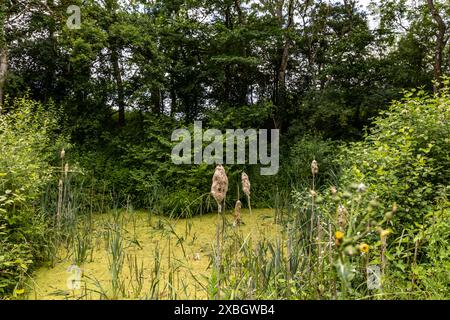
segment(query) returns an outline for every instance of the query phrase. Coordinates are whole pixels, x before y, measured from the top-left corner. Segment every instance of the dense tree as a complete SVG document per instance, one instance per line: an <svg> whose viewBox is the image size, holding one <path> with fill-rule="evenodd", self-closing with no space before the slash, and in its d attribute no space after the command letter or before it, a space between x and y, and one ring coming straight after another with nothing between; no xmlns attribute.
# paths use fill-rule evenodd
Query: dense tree
<svg viewBox="0 0 450 320"><path fill-rule="evenodd" d="M434 64L434 77L436 83L434 87L436 92L443 87L442 70L443 56L445 47L450 37L450 34L447 34L448 27L433 0L427 0L429 9L435 22L437 26L436 37L435 53L434 55L435 59Z"/></svg>
<svg viewBox="0 0 450 320"><path fill-rule="evenodd" d="M208 117L210 111L227 112L247 107L267 111L263 126L281 128L284 133L294 134L314 130L323 132L325 136L335 138L358 138L373 116L403 89L420 86L431 88L434 77L438 87L449 67L447 42L449 37L448 6L445 2L432 0L414 5L404 1L384 0L377 5L380 22L376 25L369 22L373 17L354 0L331 3L327 1L274 0L250 1L246 0L134 1L10 1L2 1L0 39L0 99L7 93L13 98L28 90L33 98L43 101L53 100L63 106L68 120L67 125L76 142L99 141L103 133L124 125L127 114L137 110L142 121L146 114L165 115L190 123L195 119ZM80 5L83 22L80 29L71 29L66 25L68 4Z"/></svg>

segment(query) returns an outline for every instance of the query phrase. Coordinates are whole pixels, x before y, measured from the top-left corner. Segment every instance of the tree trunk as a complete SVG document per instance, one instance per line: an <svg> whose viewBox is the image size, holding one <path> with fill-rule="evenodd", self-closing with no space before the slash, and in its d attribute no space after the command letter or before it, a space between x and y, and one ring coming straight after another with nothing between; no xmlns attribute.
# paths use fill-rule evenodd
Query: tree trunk
<svg viewBox="0 0 450 320"><path fill-rule="evenodd" d="M291 45L291 41L288 34L283 49L283 54L282 52L280 67L278 73L278 95L283 95L286 88L286 71L289 59L289 50ZM290 0L288 10L288 21L286 29L287 34L291 29L294 22L294 0Z"/></svg>
<svg viewBox="0 0 450 320"><path fill-rule="evenodd" d="M445 39L447 27L437 9L434 4L433 0L428 0L428 6L435 21L438 27L436 37L435 55L434 62L434 76L435 82L434 87L434 91L437 92L443 87L442 71L442 67L443 53L447 40Z"/></svg>
<svg viewBox="0 0 450 320"><path fill-rule="evenodd" d="M119 59L118 50L114 45L111 51L111 61L113 69L113 75L116 83L118 99L117 100L119 120L119 126L125 125L125 109L124 94L124 90L121 73Z"/></svg>
<svg viewBox="0 0 450 320"><path fill-rule="evenodd" d="M153 113L158 114L159 114L162 112L161 95L161 90L158 88L154 88L151 92L151 97L152 109Z"/></svg>
<svg viewBox="0 0 450 320"><path fill-rule="evenodd" d="M0 47L0 112L1 114L3 108L4 92L4 88L6 80L8 68L8 51L6 47L2 47L1 49Z"/></svg>
<svg viewBox="0 0 450 320"><path fill-rule="evenodd" d="M238 16L238 21L240 25L244 24L245 20L245 18L243 12L241 8L241 1L239 0L235 0L234 2L235 6Z"/></svg>
<svg viewBox="0 0 450 320"><path fill-rule="evenodd" d="M5 29L4 29L6 18L6 4L2 0L2 4L0 4L0 114L3 108L4 92L4 88L6 80L8 69L8 51L5 34Z"/></svg>

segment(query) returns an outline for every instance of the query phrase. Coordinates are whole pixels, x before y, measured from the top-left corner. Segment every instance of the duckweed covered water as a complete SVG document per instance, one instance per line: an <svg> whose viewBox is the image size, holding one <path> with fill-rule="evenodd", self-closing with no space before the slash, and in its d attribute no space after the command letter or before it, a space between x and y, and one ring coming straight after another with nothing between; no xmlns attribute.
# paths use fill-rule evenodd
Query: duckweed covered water
<svg viewBox="0 0 450 320"><path fill-rule="evenodd" d="M208 282L213 268L212 259L216 238L216 227L219 220L217 214L208 214L186 219L174 219L157 216L150 216L144 212L121 212L119 218L112 213L93 216L93 230L90 234L91 239L86 261L78 266L82 272L78 289L69 290L68 281L73 272L69 272L71 266L75 265L75 256L73 250L61 247L58 261L52 266L42 267L35 272L29 282L28 298L34 299L208 299ZM231 226L233 218L229 213L225 215L227 223L226 237L240 237L256 240L264 238L273 239L277 232L274 209L254 209L251 214L246 210L242 210L242 217L244 224L238 227ZM114 261L111 246L113 242L121 249ZM112 270L115 266L118 271L114 278Z"/></svg>

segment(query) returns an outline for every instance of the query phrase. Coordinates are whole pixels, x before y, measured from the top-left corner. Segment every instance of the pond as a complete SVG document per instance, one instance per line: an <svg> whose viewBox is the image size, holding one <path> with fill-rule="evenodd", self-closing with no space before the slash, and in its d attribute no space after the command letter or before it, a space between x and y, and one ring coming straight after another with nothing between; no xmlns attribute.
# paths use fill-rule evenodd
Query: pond
<svg viewBox="0 0 450 320"><path fill-rule="evenodd" d="M222 230L221 251L234 250L236 254L231 252L232 259L239 259L239 249L233 239L256 243L258 239L274 239L278 231L275 221L275 211L271 209L254 209L251 214L243 208L242 213L243 223L239 226L233 226L233 216L229 213L224 215L224 220L214 213L183 219L179 219L150 215L145 212L113 212L109 214L94 215L90 221L88 229L81 227L73 241L61 243L58 253L58 259L50 266L44 266L34 272L33 277L28 281L30 289L27 295L29 299L207 299L211 293L210 280L214 267L214 258L217 253L217 229ZM232 263L228 260L221 263Z"/></svg>

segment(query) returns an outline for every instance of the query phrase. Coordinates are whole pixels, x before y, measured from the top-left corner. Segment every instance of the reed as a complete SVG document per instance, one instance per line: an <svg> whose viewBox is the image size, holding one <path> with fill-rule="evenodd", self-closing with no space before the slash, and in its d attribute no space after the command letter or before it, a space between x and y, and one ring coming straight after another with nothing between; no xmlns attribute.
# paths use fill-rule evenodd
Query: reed
<svg viewBox="0 0 450 320"><path fill-rule="evenodd" d="M111 276L111 281L112 295L113 299L117 299L120 295L125 293L123 280L121 278L121 274L124 264L125 254L124 247L124 243L121 232L121 227L117 224L113 224L110 230L108 230L108 254L108 263Z"/></svg>

